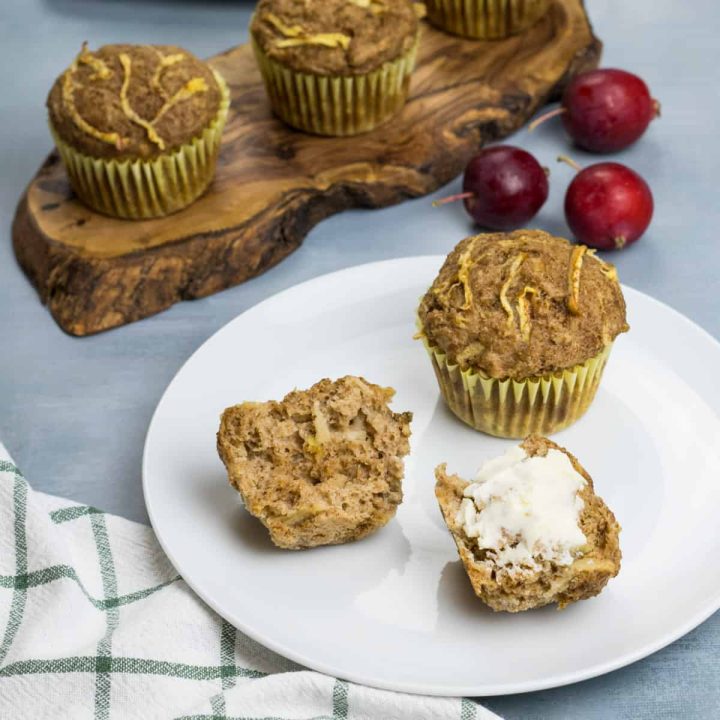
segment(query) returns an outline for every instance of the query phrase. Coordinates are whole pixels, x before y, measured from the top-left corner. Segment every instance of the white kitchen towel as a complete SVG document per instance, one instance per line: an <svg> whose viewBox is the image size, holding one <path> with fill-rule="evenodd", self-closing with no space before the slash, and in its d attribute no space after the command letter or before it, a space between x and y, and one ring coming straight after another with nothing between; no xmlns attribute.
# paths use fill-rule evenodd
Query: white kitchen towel
<svg viewBox="0 0 720 720"><path fill-rule="evenodd" d="M147 720L158 718L193 720L488 720L498 717L472 700L415 696L367 688L304 669L257 644L211 611L186 585L163 554L151 529L92 508L33 491L0 443L0 719Z"/></svg>

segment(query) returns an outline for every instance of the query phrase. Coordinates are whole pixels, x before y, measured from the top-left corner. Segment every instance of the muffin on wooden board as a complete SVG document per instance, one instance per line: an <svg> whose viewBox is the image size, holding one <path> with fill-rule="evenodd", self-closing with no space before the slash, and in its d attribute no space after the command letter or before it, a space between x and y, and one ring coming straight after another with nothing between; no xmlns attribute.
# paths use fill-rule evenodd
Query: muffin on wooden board
<svg viewBox="0 0 720 720"><path fill-rule="evenodd" d="M425 0L428 20L439 29L461 36L469 38L491 40L502 39L520 33L535 24L550 8L551 0Z"/></svg>
<svg viewBox="0 0 720 720"><path fill-rule="evenodd" d="M595 493L592 479L571 453L545 438L533 435L503 456L490 461L481 468L476 482L468 482L455 475L447 475L445 465L436 468L436 497L474 590L479 598L495 611L517 612L554 603L562 608L571 603L598 595L620 568L619 526L613 514Z"/></svg>
<svg viewBox="0 0 720 720"><path fill-rule="evenodd" d="M273 111L286 123L301 130L321 135L344 136L369 131L399 111L405 103L414 66L419 34L418 10L410 0L259 0L250 25L251 40Z"/></svg>
<svg viewBox="0 0 720 720"><path fill-rule="evenodd" d="M281 402L245 403L228 408L223 413L217 439L219 454L227 469L229 481L240 493L248 511L266 526L274 543L281 548L298 549L357 540L384 526L393 516L402 500L403 458L409 451L411 413L394 413L387 407L395 391L369 383L362 378L347 376L335 381L323 379L307 390L290 392Z"/></svg>
<svg viewBox="0 0 720 720"><path fill-rule="evenodd" d="M594 397L616 335L628 330L624 300L614 267L597 258L593 251L542 231L520 230L509 233L489 233L466 238L450 253L433 284L422 299L418 312L419 334L428 350L445 402L458 417L476 429L496 436L521 438L531 433L551 434L575 422L586 411Z"/></svg>
<svg viewBox="0 0 720 720"><path fill-rule="evenodd" d="M204 192L213 177L223 129L229 105L229 93L221 75L184 49L174 46L107 45L92 53L85 45L70 66L56 81L47 99L50 128L74 190L80 199L95 210L116 217L137 219L167 215L188 205Z"/></svg>

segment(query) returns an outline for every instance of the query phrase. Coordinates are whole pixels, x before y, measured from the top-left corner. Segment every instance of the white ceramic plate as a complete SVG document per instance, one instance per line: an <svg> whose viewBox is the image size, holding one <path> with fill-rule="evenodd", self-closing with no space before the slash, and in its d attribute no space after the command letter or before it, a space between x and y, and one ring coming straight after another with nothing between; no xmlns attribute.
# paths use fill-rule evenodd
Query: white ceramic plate
<svg viewBox="0 0 720 720"><path fill-rule="evenodd" d="M677 312L630 288L625 289L632 332L618 339L599 393L584 419L554 438L578 456L622 525L623 569L598 598L580 602L561 612L548 608L516 615L492 614L473 594L441 518L433 493L433 467L446 460L451 470L470 477L482 461L504 451L510 443L477 433L453 418L440 401L431 366L420 343L412 340L416 304L443 262L441 257L418 257L356 267L312 280L273 297L228 323L193 355L169 386L156 411L148 432L143 465L144 492L149 515L163 548L190 586L217 612L260 643L310 668L376 687L417 693L473 696L523 692L570 683L613 670L652 653L692 629L720 606L720 535L716 530L720 501L720 382L720 344ZM278 399L291 389L355 373L398 389L393 408L414 411L412 451L406 462L405 500L388 526L362 542L295 553L273 548L262 526L243 509L214 450L220 411L236 401Z"/></svg>

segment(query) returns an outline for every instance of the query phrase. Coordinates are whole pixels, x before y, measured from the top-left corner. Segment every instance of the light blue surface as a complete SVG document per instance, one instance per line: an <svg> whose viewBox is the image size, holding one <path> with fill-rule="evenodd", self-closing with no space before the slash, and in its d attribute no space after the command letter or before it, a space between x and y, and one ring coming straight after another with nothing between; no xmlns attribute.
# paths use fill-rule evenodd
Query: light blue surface
<svg viewBox="0 0 720 720"><path fill-rule="evenodd" d="M211 0L2 0L0 7L0 211L5 235L0 247L0 331L4 339L0 360L0 435L35 488L91 504L146 523L140 483L140 462L144 435L154 407L178 368L198 345L237 314L274 293L309 278L344 267L380 259L446 252L472 229L459 206L433 210L427 197L381 211L353 211L327 220L311 232L302 248L264 276L209 298L179 305L156 317L91 338L75 339L60 332L15 263L10 244L10 225L18 197L50 148L44 109L45 96L54 79L86 39L94 46L109 42L177 43L205 57L244 41L251 3ZM720 304L717 279L720 263L718 190L718 87L720 11L713 0L588 0L597 35L605 42L604 64L632 70L645 78L662 105L662 117L638 144L617 157L649 180L657 203L652 229L637 245L612 256L623 281L668 303L720 338ZM720 615L715 615L695 631L652 657L604 677L560 689L486 701L487 705L509 718L574 719L649 718L714 718L720 716ZM552 168L550 199L534 224L567 235L562 212L562 196L573 171L554 162L556 156L569 150L557 121L530 135L523 131L513 139ZM586 165L594 158L572 149L573 158ZM457 180L436 196L458 189Z"/></svg>

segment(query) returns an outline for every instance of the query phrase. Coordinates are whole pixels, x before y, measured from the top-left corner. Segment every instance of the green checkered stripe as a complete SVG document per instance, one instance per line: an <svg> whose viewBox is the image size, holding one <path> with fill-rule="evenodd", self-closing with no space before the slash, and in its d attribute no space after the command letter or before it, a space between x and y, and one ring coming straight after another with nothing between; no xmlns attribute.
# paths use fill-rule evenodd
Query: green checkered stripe
<svg viewBox="0 0 720 720"><path fill-rule="evenodd" d="M235 663L235 646L239 633L232 625L218 618L218 655L216 664L202 665L113 655L113 635L118 626L120 608L144 600L182 579L178 576L144 589L126 594L118 594L115 566L105 514L94 507L73 505L49 512L53 525L81 522L90 523L102 585L102 597L94 597L87 589L77 571L71 565L55 564L33 572L28 572L28 543L33 541L27 535L28 496L32 491L16 465L0 458L0 482L10 481L12 485L12 542L15 558L15 574L0 575L0 599L4 599L2 593L11 593L10 607L0 643L0 717L3 717L3 679L21 676L82 673L94 674L94 717L98 720L111 720L111 690L114 677L120 674L170 677L191 681L217 681L217 692L208 699L207 713L177 716L175 720L287 720L278 716L238 716L226 712L226 693L236 685L238 678L256 680L268 674ZM105 615L105 632L97 643L95 654L47 659L25 659L7 664L5 660L21 632L29 595L35 588L49 585L60 580L75 582L88 603ZM302 720L347 720L350 716L350 685L342 680L335 680L332 692L332 715L316 715ZM455 705L459 711L452 720L474 720L486 710L471 700L463 699ZM0 528L0 534L8 530Z"/></svg>

